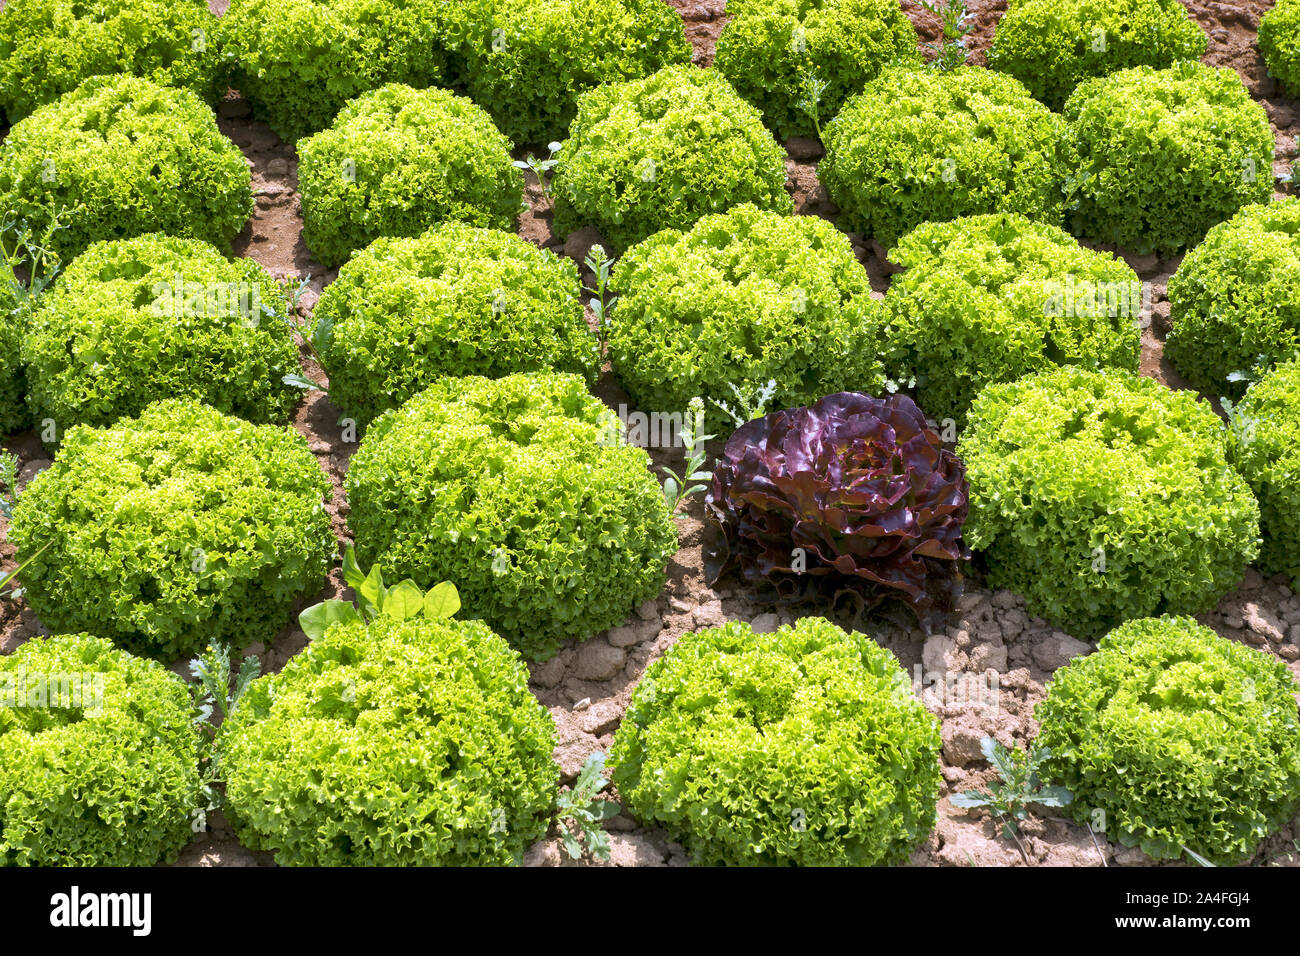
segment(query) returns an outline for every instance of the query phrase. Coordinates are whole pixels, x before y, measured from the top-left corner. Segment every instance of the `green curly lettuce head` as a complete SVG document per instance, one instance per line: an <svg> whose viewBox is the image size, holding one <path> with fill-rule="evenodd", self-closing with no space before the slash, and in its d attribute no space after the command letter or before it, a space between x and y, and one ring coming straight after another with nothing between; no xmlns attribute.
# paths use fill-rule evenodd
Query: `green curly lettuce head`
<svg viewBox="0 0 1300 956"><path fill-rule="evenodd" d="M511 163L511 144L496 128L487 114L470 100L442 89L420 89L390 84L351 100L330 127L299 143L304 241L315 257L329 267L341 265L356 251L382 236L416 236L447 220L511 231L522 205L523 176Z"/></svg>
<svg viewBox="0 0 1300 956"><path fill-rule="evenodd" d="M1008 212L1059 225L1062 215L1060 185L1064 170L1058 156L1061 125L1058 117L1036 100L1012 77L981 68L965 67L943 72L923 68L889 67L850 100L825 130L826 157L818 167L819 178L842 211L840 226L874 237L887 247L921 223L983 213Z"/></svg>
<svg viewBox="0 0 1300 956"><path fill-rule="evenodd" d="M1245 397L1234 409L1228 458L1246 480L1260 502L1262 541L1258 567L1267 574L1286 574L1300 590L1300 360L1293 360L1277 366L1250 388Z"/></svg>
<svg viewBox="0 0 1300 956"><path fill-rule="evenodd" d="M1096 636L1126 620L1166 613L1198 613L1209 609L1236 586L1258 551L1259 508L1246 482L1227 464L1225 428L1209 406L1188 392L1172 392L1156 381L1116 369L1096 371L1065 367L986 387L972 404L956 450L967 464L971 511L963 530L967 544L984 553L990 585L1024 594L1029 612L1081 636Z"/></svg>
<svg viewBox="0 0 1300 956"><path fill-rule="evenodd" d="M43 236L55 220L62 226L49 237L48 249L67 263L95 241L133 237L153 232L206 241L227 250L254 211L250 170L240 150L219 132L213 112L191 91L161 87L149 80L125 75L89 78L75 90L38 109L13 126L0 149L0 213L26 222L34 236Z"/></svg>
<svg viewBox="0 0 1300 956"><path fill-rule="evenodd" d="M233 643L239 647L272 637L287 621L294 600L321 588L337 545L323 503L331 485L301 437L288 428L251 424L192 401L176 399L153 403L136 419L123 420L107 430L77 425L66 432L55 462L31 481L14 511L10 531L20 563L31 558L21 574L27 601L45 625L58 632L90 631L147 656L171 660L210 644Z"/></svg>
<svg viewBox="0 0 1300 956"><path fill-rule="evenodd" d="M1163 69L1181 60L1197 60L1205 53L1209 38L1178 0L1012 0L998 27L988 58L990 67L1017 77L1038 100L1059 111L1078 83L1137 65Z"/></svg>
<svg viewBox="0 0 1300 956"><path fill-rule="evenodd" d="M1300 200L1289 198L1244 207L1231 219L1211 228L1202 242L1188 253L1167 284L1172 327L1165 345L1165 356L1192 385L1216 395L1240 398L1249 383L1277 363L1300 354Z"/></svg>
<svg viewBox="0 0 1300 956"><path fill-rule="evenodd" d="M156 662L136 658L100 638L79 634L31 639L0 661L0 865L101 867L151 866L162 860L173 861L191 838L191 817L199 805L199 739L186 683Z"/></svg>
<svg viewBox="0 0 1300 956"><path fill-rule="evenodd" d="M664 230L632 248L615 266L611 288L618 296L608 340L613 369L635 403L643 410L684 413L692 397L706 398L708 431L715 431L731 423L716 403L737 407L736 390L750 399L772 382L767 410L801 406L838 391L879 392L884 382L873 321L880 311L870 297L870 285L845 236L821 218L770 213L745 203L724 214L705 216L686 231Z"/></svg>
<svg viewBox="0 0 1300 956"><path fill-rule="evenodd" d="M460 0L233 0L220 21L221 43L234 68L231 84L251 100L257 115L266 120L275 132L290 143L327 127L350 99L390 82L418 87L451 85L459 76L459 59L452 49L466 18Z"/></svg>
<svg viewBox="0 0 1300 956"><path fill-rule="evenodd" d="M741 99L719 72L687 66L671 66L643 79L608 84L583 93L553 181L556 232L566 234L585 224L595 226L613 249L621 251L665 228L686 228L708 213L719 213L745 202L778 212L792 212L793 203L785 188L784 152L763 126L758 111Z"/></svg>
<svg viewBox="0 0 1300 956"><path fill-rule="evenodd" d="M21 344L27 321L27 307L18 291L18 282L9 266L0 265L0 436L25 429L31 421L26 402L26 373L21 360Z"/></svg>
<svg viewBox="0 0 1300 956"><path fill-rule="evenodd" d="M528 671L515 652L480 621L378 618L374 623L338 624L287 663L281 672L252 682L219 735L228 806L236 831L247 846L274 853L280 866L424 866L507 865L520 862L524 850L545 833L558 782L554 721L528 690Z"/></svg>
<svg viewBox="0 0 1300 956"><path fill-rule="evenodd" d="M460 47L466 59L466 81L469 96L490 113L501 130L516 143L542 143L565 136L574 118L580 94L603 84L643 77L671 64L690 64L691 48L684 38L680 14L661 0L474 0L469 4L473 33Z"/></svg>
<svg viewBox="0 0 1300 956"><path fill-rule="evenodd" d="M1268 200L1272 192L1273 135L1264 109L1250 95L1235 70L1184 61L1161 71L1143 65L1082 82L1065 104L1062 149L1069 175L1064 184L1072 230L1078 235L1145 253L1171 254L1200 241L1209 228L1233 216L1244 205Z"/></svg>
<svg viewBox="0 0 1300 956"><path fill-rule="evenodd" d="M284 316L284 293L269 274L251 259L228 260L205 242L154 235L96 243L74 260L40 300L24 338L22 355L29 379L29 402L36 420L52 419L61 430L76 424L103 426L139 413L152 402L165 398L190 398L254 422L286 423L301 394L283 382L284 375L300 372L297 347Z"/></svg>
<svg viewBox="0 0 1300 956"><path fill-rule="evenodd" d="M649 667L615 736L610 756L614 782L626 807L646 824L662 826L686 847L694 863L706 865L785 865L834 866L902 863L934 827L940 786L938 723L912 694L911 683L893 655L861 633L847 633L824 619L806 618L772 633L755 633L741 621L686 635Z"/></svg>
<svg viewBox="0 0 1300 956"><path fill-rule="evenodd" d="M380 238L343 266L337 279L326 287L315 310L317 345L329 377L331 399L364 424L388 409L395 408L444 375L480 375L492 378L514 373L552 370L579 373L593 380L599 365L598 347L584 317L577 266L508 233L449 222L416 238Z"/></svg>
<svg viewBox="0 0 1300 956"><path fill-rule="evenodd" d="M715 67L729 80L741 96L761 111L765 124L781 138L818 135L821 126L837 114L847 98L861 91L865 83L875 78L886 64L902 61L920 65L916 31L896 0L732 0L727 7L729 22L718 39Z"/></svg>
<svg viewBox="0 0 1300 956"><path fill-rule="evenodd" d="M1300 90L1300 0L1280 0L1260 18L1258 29L1258 47L1270 74L1279 80L1284 88L1293 95Z"/></svg>
<svg viewBox="0 0 1300 956"><path fill-rule="evenodd" d="M916 379L918 403L938 421L948 417L960 425L972 400L987 383L1008 381L1058 365L1138 369L1144 292L1136 274L1114 255L1085 249L1059 227L1000 212L921 225L903 238L889 253L890 260L908 269L894 279L886 299L891 327L887 337L909 377Z"/></svg>
<svg viewBox="0 0 1300 956"><path fill-rule="evenodd" d="M1268 654L1225 639L1188 617L1133 620L1111 631L1093 652L1056 671L1035 714L1042 728L1037 742L1052 752L1044 767L1044 778L1065 785L1075 794L1069 810L1077 820L1095 825L1101 810L1107 833L1157 859L1182 857L1187 849L1218 864L1239 863L1251 855L1262 840L1292 819L1300 805L1300 733L1295 696L1300 689L1284 664Z"/></svg>
<svg viewBox="0 0 1300 956"><path fill-rule="evenodd" d="M100 0L92 5L74 0L10 0L0 12L0 104L11 124L73 89L90 76L128 74L144 77L158 84L190 89L210 104L215 104L226 92L226 71L218 39L218 19L210 12L206 0Z"/></svg>
<svg viewBox="0 0 1300 956"><path fill-rule="evenodd" d="M583 378L572 374L541 373L492 378L444 378L400 407L376 419L352 460L345 483L359 560L366 566L379 564L387 579L411 578L423 587L446 579L457 586L465 606L531 659L552 657L563 639L582 639L623 622L634 607L658 594L664 583L666 562L677 547L676 531L644 450L617 442L609 411L587 393Z"/></svg>

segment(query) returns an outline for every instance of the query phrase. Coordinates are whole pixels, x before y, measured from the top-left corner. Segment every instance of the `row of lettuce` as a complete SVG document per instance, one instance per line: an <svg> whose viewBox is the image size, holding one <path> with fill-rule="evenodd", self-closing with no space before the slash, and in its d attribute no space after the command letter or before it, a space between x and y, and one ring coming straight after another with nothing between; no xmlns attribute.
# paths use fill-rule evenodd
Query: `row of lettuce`
<svg viewBox="0 0 1300 956"><path fill-rule="evenodd" d="M679 16L664 0L256 0L233 0L222 17L212 16L205 1L116 0L89 9L70 0L12 0L0 24L0 105L12 123L96 74L130 73L193 91L215 104L231 82L251 97L262 114L284 138L294 140L326 127L348 99L388 83L464 88L515 141L543 142L561 135L573 120L579 95L601 84L642 76L692 59ZM921 39L896 0L731 0L716 52L716 68L758 109L778 136L810 135L890 62L919 64ZM988 53L990 66L1019 80L1050 108L1059 110L1080 82L1133 66L1164 67L1205 54L1208 38L1176 0L1011 0ZM1289 0L1263 18L1260 47L1272 72L1289 83L1297 75L1300 5Z"/></svg>
<svg viewBox="0 0 1300 956"><path fill-rule="evenodd" d="M217 733L226 811L244 845L273 853L281 865L498 865L515 863L546 832L560 772L551 754L557 737L553 719L528 690L528 672L514 650L480 621L384 618L334 626L275 675L253 681ZM941 785L939 728L892 655L867 637L811 617L772 633L755 633L742 622L686 635L648 669L613 740L613 780L625 805L643 821L662 825L701 864L869 865L903 863L931 834ZM1293 816L1300 801L1300 737L1292 677L1279 660L1216 635L1188 617L1134 620L1107 635L1097 651L1057 671L1037 712L1040 745L1053 755L1040 772L1073 791L1072 815L1159 860L1193 853L1220 864L1240 861ZM205 749L184 681L155 662L132 656L103 639L82 634L31 641L0 661L0 691L29 705L0 707L0 863L14 865L145 865L176 858L198 821ZM47 695L82 693L77 706L47 707Z"/></svg>
<svg viewBox="0 0 1300 956"><path fill-rule="evenodd" d="M707 399L709 432L729 427L720 407L769 382L768 407L793 409L842 391L880 395L906 384L935 423L946 421L968 465L986 457L999 481L1021 483L1013 495L974 480L974 499L998 502L968 534L989 549L995 510L1011 522L1060 498L1115 501L1102 517L1118 523L1131 486L1167 498L1174 487L1186 489L1188 516L1155 507L1152 520L1185 527L1189 540L1152 538L1122 526L1071 536L1068 522L1052 555L1084 571L1077 601L1054 572L1042 571L1041 601L1063 625L1096 633L1118 620L1116 602L1097 602L1097 588L1128 590L1143 613L1166 607L1169 594L1111 574L1103 588L1087 570L1091 551L1105 549L1113 572L1125 554L1148 550L1199 597L1167 608L1197 613L1232 586L1255 552L1258 518L1214 513L1225 499L1258 498L1263 510L1264 570L1296 577L1300 522L1295 521L1296 409L1285 398L1296 371L1299 201L1248 206L1187 256L1169 284L1173 323L1167 349L1178 369L1235 399L1229 436L1206 403L1137 379L1143 311L1137 276L1112 254L1085 250L1061 229L1003 213L923 225L901 241L894 253L907 266L883 300L874 299L846 238L825 222L741 206L682 231L666 230L630 250L616 266L611 284L618 297L607 331L613 370L640 409L681 415L693 397ZM62 461L89 439L76 426L106 427L163 399L185 398L255 423L286 423L298 390L283 380L301 369L281 290L249 260L228 261L199 241L153 235L98 243L77 259L40 298L9 367L24 370L8 379L4 424L49 423ZM346 265L315 306L313 342L330 379L331 397L368 432L359 462L402 414L412 416L444 377L574 377L569 409L597 373L601 346L584 322L578 273L572 263L503 233L451 222L416 238L380 239ZM1017 557L1005 573L996 577L1026 595L1041 557ZM1115 402L1114 420L1095 431L1069 418L1101 400ZM1008 416L1027 390L1060 410ZM1222 571L1185 575L1189 555L1203 551ZM1033 468L1007 470L1002 446L1029 456ZM1062 440L1084 443L1076 466L1061 455ZM1101 474L1093 445L1115 458L1113 475ZM1239 492L1226 476L1229 459L1252 490ZM1195 529L1206 514L1226 538ZM362 537L376 543L389 536L369 527ZM1011 535L1032 539L1032 526Z"/></svg>
<svg viewBox="0 0 1300 956"><path fill-rule="evenodd" d="M1082 83L1057 115L1010 75L973 67L943 71L893 64L848 101L822 133L827 152L818 176L841 211L840 225L891 246L922 222L990 212L1013 212L1140 252L1173 253L1199 241L1210 227L1272 194L1273 140L1266 115L1233 71L1182 60L1166 69L1135 67ZM40 235L58 211L65 226L47 240L66 260L99 239L159 230L227 246L251 215L250 174L237 148L220 134L212 112L191 92L120 74L92 78L15 124L0 155L0 202ZM663 228L680 228L745 201L778 212L791 211L783 149L763 126L762 117L717 70L671 65L647 77L602 85L584 93L558 152L553 180L555 230L562 235L593 225L618 253ZM512 161L512 143L478 104L452 91L391 83L346 102L328 127L298 142L305 244L318 261L333 268L380 236L412 236L446 219L508 230L521 206L525 178Z"/></svg>
<svg viewBox="0 0 1300 956"><path fill-rule="evenodd" d="M1300 534L1295 505L1300 483L1300 362L1281 364L1248 391L1227 430L1207 403L1124 370L1063 366L986 386L971 406L957 444L957 467L909 399L852 407L837 399L792 432L804 445L778 455L775 416L733 434L724 457L751 482L759 466L746 455L772 444L771 465L837 478L850 491L861 473L906 458L887 478L914 480L914 487L881 491L882 508L850 498L847 509L802 501L798 488L778 503L770 479L722 506L728 488L714 482L713 498L754 540L753 514L772 507L758 529L781 528L782 507L827 535L810 560L841 568L853 537L835 523L890 512L957 516L957 531L984 557L991 585L1024 594L1032 612L1073 633L1094 637L1130 617L1207 611L1238 584L1248 563L1296 579ZM631 608L658 593L677 537L645 450L611 437L611 415L577 375L541 371L490 378L446 376L370 424L343 481L350 522L365 561L424 584L452 580L478 615L531 656L544 660L567 639L582 639L622 622ZM320 589L336 546L324 502L330 485L302 438L289 428L252 424L191 399L169 398L109 427L75 426L65 433L54 463L29 484L13 513L10 535L18 549L28 601L49 628L90 631L166 659L199 650L207 640L248 642L269 638L283 625L294 599ZM939 524L916 530L909 519L898 557L963 558ZM827 423L843 419L877 430L832 442ZM804 541L784 541L786 571ZM784 543L771 539L760 550L780 552ZM836 462L816 462L822 445ZM884 520L873 536L897 532Z"/></svg>
<svg viewBox="0 0 1300 956"><path fill-rule="evenodd" d="M1152 292L1120 258L1082 247L1061 228L1010 213L991 213L922 224L901 239L889 254L903 269L882 301L875 298L847 237L818 218L780 214L745 203L680 230L664 229L630 249L616 262L606 294L617 301L596 333L586 326L582 284L576 264L501 230L450 221L414 237L381 237L355 255L324 290L306 332L342 413L364 426L444 376L556 371L597 378L605 341L614 374L640 409L681 413L693 396L705 399L711 432L728 424L719 407L770 385L769 407L796 407L841 389L873 393L907 387L933 419L963 425L971 402L983 387L1061 365L1138 371L1142 330L1152 319ZM261 266L247 259L228 260L204 241L156 234L94 242L39 296L28 299L16 280L0 288L10 320L0 329L0 432L38 425L49 442L74 424L107 425L164 397L191 397L251 421L284 423L297 403L302 372L287 293ZM1299 350L1300 201L1289 198L1246 207L1210 232L1183 260L1168 283L1170 329L1165 355L1197 389L1237 401L1249 385Z"/></svg>

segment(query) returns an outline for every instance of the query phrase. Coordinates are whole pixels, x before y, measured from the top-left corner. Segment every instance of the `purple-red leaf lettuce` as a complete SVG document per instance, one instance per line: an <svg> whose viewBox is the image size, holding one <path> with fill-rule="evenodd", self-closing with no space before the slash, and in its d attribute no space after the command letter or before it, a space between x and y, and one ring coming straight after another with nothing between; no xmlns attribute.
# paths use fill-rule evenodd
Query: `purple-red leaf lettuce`
<svg viewBox="0 0 1300 956"><path fill-rule="evenodd" d="M946 449L913 400L898 394L882 400L861 393L843 392L824 397L811 406L777 412L747 423L730 436L705 503L711 531L706 549L706 569L711 583L734 569L748 585L789 598L852 590L870 607L889 597L901 599L913 610L926 632L939 625L961 592L961 564L970 557L960 535L968 512L968 488L963 461Z"/></svg>

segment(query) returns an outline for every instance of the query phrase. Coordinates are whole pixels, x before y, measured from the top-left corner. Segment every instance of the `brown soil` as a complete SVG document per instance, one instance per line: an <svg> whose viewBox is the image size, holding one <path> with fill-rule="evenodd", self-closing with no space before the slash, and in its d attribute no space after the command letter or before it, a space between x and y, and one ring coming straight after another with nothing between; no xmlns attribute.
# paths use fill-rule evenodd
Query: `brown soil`
<svg viewBox="0 0 1300 956"><path fill-rule="evenodd" d="M1026 614L1021 599L1009 592L991 592L972 582L950 627L928 638L894 620L872 619L860 626L896 654L909 673L941 672L998 679L996 709L958 693L942 700L934 687L918 688L930 709L942 719L944 795L935 832L912 858L913 865L1151 865L1143 855L1052 814L1033 815L1023 827L1025 856L985 816L954 809L945 797L993 778L978 749L981 736L991 735L1008 745L1026 742L1038 732L1032 714L1053 671L1091 647ZM705 586L701 554L703 503L696 497L678 520L681 548L668 565L668 584L657 599L640 606L623 626L565 648L549 662L531 666L533 691L555 718L558 729L557 759L569 781L590 752L607 749L642 671L688 630L740 619L769 629L794 617L756 605L734 588ZM244 150L252 169L258 205L253 219L236 244L236 253L256 260L275 274L313 277L300 305L307 314L334 273L314 263L302 242L295 152L262 123L252 121L247 103L233 92L219 110L221 129ZM1266 109L1276 131L1278 167L1296 155L1297 102L1279 94L1254 49L1257 19L1270 3L1187 3L1212 40L1206 62L1236 69ZM1250 570L1241 586L1201 621L1226 637L1277 655L1300 680L1300 599L1281 578L1266 582ZM321 393L310 393L293 421L336 484L330 509L341 542L350 537L340 485L355 447L342 441L338 409ZM1174 388L1186 386L1161 356L1169 317L1163 289L1178 262L1121 253L1153 287L1156 314L1143 342L1142 372ZM622 816L611 821L612 865L684 865L685 853L662 832ZM272 865L272 857L242 848L219 813L181 856L181 865ZM833 217L836 211L815 177L820 145L801 140L788 143L789 188L801 213ZM585 228L562 242L551 231L549 205L533 182L526 197L534 206L518 220L519 235L581 261L598 234ZM699 66L711 64L715 42L726 22L724 0L668 0L680 11ZM0 652L7 653L45 629L21 601L0 604ZM1300 865L1300 820L1265 842L1253 860L1254 865ZM245 648L262 659L265 670L276 671L308 642L299 628L289 625L270 642ZM1005 7L1005 0L974 1L973 62L981 63ZM5 443L22 462L21 485L49 464L48 454L29 432ZM876 245L850 237L878 295L887 289L892 268ZM537 865L570 865L555 831L528 851L526 862ZM927 42L938 35L937 20L910 0L903 5ZM608 404L630 403L607 369L595 393ZM14 567L4 519L0 517L0 572ZM346 591L336 571L326 589L310 602ZM322 377L321 370L304 357L309 376ZM651 453L655 467L669 460L662 452ZM212 0L217 13L227 4Z"/></svg>

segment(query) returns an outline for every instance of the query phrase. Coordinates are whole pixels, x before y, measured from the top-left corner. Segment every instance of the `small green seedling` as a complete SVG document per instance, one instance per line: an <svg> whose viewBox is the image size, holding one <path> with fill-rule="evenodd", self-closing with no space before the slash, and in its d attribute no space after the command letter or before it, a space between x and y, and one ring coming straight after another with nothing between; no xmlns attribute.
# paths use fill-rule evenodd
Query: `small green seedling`
<svg viewBox="0 0 1300 956"><path fill-rule="evenodd" d="M727 383L737 401L737 406L734 410L727 402L710 398L713 404L731 418L737 428L755 419L765 416L769 410L768 405L776 391L776 382L771 378L766 384L756 389L752 394L742 390L734 383Z"/></svg>
<svg viewBox="0 0 1300 956"><path fill-rule="evenodd" d="M1045 807L1062 807L1072 803L1073 795L1067 788L1058 786L1043 786L1039 776L1040 767L1052 754L1047 747L1032 747L1028 753L1018 747L1013 752L991 737L983 737L980 750L998 772L1002 781L991 784L989 793L970 789L949 798L953 806L969 809L987 807L995 818L1002 821L1002 837L1016 841L1022 852L1028 858L1018 836L1019 823L1027 817L1029 804Z"/></svg>
<svg viewBox="0 0 1300 956"><path fill-rule="evenodd" d="M1219 401L1228 422L1229 430L1245 445L1249 445L1254 441L1258 422L1250 416L1242 413L1234 402L1226 397L1220 397Z"/></svg>
<svg viewBox="0 0 1300 956"><path fill-rule="evenodd" d="M619 805L613 801L597 797L607 784L604 774L606 756L601 752L595 752L586 759L572 788L559 794L556 801L556 818L565 849L572 860L582 859L584 844L594 858L604 861L611 859L609 838L603 827L603 822L617 816L620 811Z"/></svg>
<svg viewBox="0 0 1300 956"><path fill-rule="evenodd" d="M558 164L558 155L562 148L562 144L558 142L548 143L549 157L545 159L538 159L531 152L525 160L512 162L513 166L522 170L529 170L534 174L541 189L544 198L549 198L550 193L547 176Z"/></svg>
<svg viewBox="0 0 1300 956"><path fill-rule="evenodd" d="M597 327L597 337L601 354L604 355L607 349L608 334L610 326L610 313L618 297L608 295L608 286L611 272L614 262L607 254L602 245L592 245L583 263L595 276L595 288L583 290L593 296L588 303L596 319Z"/></svg>
<svg viewBox="0 0 1300 956"><path fill-rule="evenodd" d="M667 475L662 486L664 499L671 513L675 513L686 498L695 493L706 489L713 476L712 472L705 469L705 443L717 436L702 434L704 425L704 405L702 399L695 397L689 403L686 417L682 427L680 437L687 459L683 476L678 476L669 466L661 466L661 470Z"/></svg>
<svg viewBox="0 0 1300 956"><path fill-rule="evenodd" d="M970 21L972 16L967 10L964 0L919 0L921 7L940 18L942 26L942 43L927 43L926 47L935 51L937 55L931 62L931 66L940 71L949 71L965 64L969 55L966 38L972 28Z"/></svg>
<svg viewBox="0 0 1300 956"><path fill-rule="evenodd" d="M263 314L274 321L282 321L287 323L321 368L325 366L321 353L327 345L333 330L333 322L323 319L317 322L308 332L307 321L297 318L300 300L310 283L311 277L310 273L298 281L296 288L288 292L282 308L278 309L270 303L262 303ZM328 393L328 386L317 382L299 373L288 373L281 378L284 384L306 390L315 390Z"/></svg>
<svg viewBox="0 0 1300 956"><path fill-rule="evenodd" d="M27 326L37 301L58 275L63 264L59 255L51 246L55 233L68 227L62 220L68 213L67 206L56 209L39 235L34 233L28 221L10 211L0 221L0 283L5 293L0 299L9 303L9 308L0 310L0 321L9 330L20 335ZM53 440L44 436L43 441Z"/></svg>
<svg viewBox="0 0 1300 956"><path fill-rule="evenodd" d="M62 220L69 210L65 207L55 210L43 232L38 236L33 233L27 221L10 212L0 223L0 254L8 268L3 270L1 280L8 284L13 300L17 303L13 318L19 318L29 313L35 301L57 276L62 266L61 258L50 246L54 234L68 226ZM21 269L29 276L25 285L16 275Z"/></svg>
<svg viewBox="0 0 1300 956"><path fill-rule="evenodd" d="M375 566L367 574L358 566L353 545L348 544L343 559L342 566L345 582L356 591L356 604L347 601L331 599L303 610L299 616L300 625L310 640L320 639L333 624L360 622L367 625L382 616L403 621L422 615L435 620L453 617L460 610L461 604L456 587L449 582L442 582L425 592L413 580L407 579L391 587L385 587L380 567Z"/></svg>
<svg viewBox="0 0 1300 956"><path fill-rule="evenodd" d="M801 86L803 94L796 106L802 112L813 122L818 140L822 140L821 111L822 99L829 86L828 82L823 80L814 72L809 72L803 75Z"/></svg>
<svg viewBox="0 0 1300 956"><path fill-rule="evenodd" d="M16 456L10 453L0 452L0 515L11 519L13 510L17 502L16 482L18 469L18 460Z"/></svg>
<svg viewBox="0 0 1300 956"><path fill-rule="evenodd" d="M244 658L232 684L231 680L232 670L230 647L209 645L203 655L190 661L189 670L196 683L193 687L197 716L195 722L204 728L210 738L215 735L216 725L212 719L218 712L222 722L232 714L248 686L260 673L260 661L252 655Z"/></svg>
<svg viewBox="0 0 1300 956"><path fill-rule="evenodd" d="M17 485L18 458L10 453L0 453L0 514L7 519L11 517L18 500ZM19 573L53 544L52 540L47 542L14 570L6 574L0 576L0 597L15 600L22 597L22 588L14 588L6 592L5 590L17 577Z"/></svg>
<svg viewBox="0 0 1300 956"><path fill-rule="evenodd" d="M220 754L217 744L218 728L234 711L247 688L260 674L260 661L254 656L244 657L232 685L231 678L232 671L230 647L209 645L203 655L190 661L188 670L196 682L190 686L196 714L194 720L202 735L200 792L201 804L195 811L192 827L196 833L206 829L208 815L221 807L222 799L217 787L222 781L220 773ZM212 719L219 714L220 721Z"/></svg>

